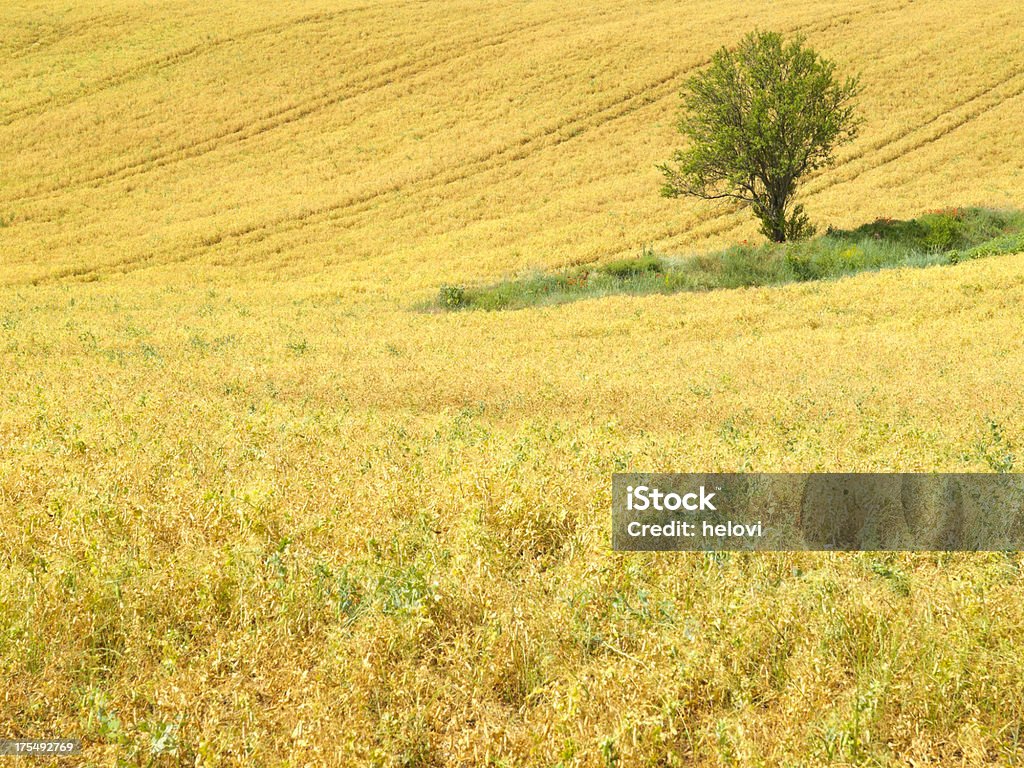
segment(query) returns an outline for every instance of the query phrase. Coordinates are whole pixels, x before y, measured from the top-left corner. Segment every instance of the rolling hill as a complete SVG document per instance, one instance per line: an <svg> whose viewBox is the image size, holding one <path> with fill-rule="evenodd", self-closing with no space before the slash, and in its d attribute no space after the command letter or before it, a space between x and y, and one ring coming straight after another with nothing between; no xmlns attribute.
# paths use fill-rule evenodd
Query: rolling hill
<svg viewBox="0 0 1024 768"><path fill-rule="evenodd" d="M414 311L445 283L488 283L533 270L602 263L641 252L700 253L759 236L745 211L659 197L657 163L672 154L680 84L717 49L756 27L800 35L863 82L861 135L803 187L801 199L817 224L844 227L957 206L1019 207L1024 199L1024 56L1016 1L589 3L522 2L158 2L29 0L0 9L0 559L0 734L82 737L81 765L638 765L1005 765L1024 759L1024 578L1020 554L617 555L609 550L611 473L628 468L670 471L1020 471L1024 458L1024 254L785 286L645 297L616 296L504 313Z"/></svg>

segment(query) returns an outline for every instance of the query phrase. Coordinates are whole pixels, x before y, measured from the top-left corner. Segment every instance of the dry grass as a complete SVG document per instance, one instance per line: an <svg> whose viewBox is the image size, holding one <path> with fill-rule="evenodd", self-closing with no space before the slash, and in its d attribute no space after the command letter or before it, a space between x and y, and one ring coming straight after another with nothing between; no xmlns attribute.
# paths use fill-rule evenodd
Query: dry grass
<svg viewBox="0 0 1024 768"><path fill-rule="evenodd" d="M655 164L671 151L678 84L717 47L756 26L804 33L843 68L863 72L865 129L835 167L808 182L805 202L816 221L842 227L954 205L1018 206L1024 194L1024 71L1015 1L867 3L826 10L821 3L586 4L418 3L133 4L102 0L75 11L41 0L0 9L0 264L0 735L82 735L86 765L349 765L1005 765L1024 760L1024 612L1020 555L615 556L608 551L610 473L615 470L1019 469L1024 457L1024 255L854 277L831 283L689 295L609 298L511 313L412 313L446 281L490 282L529 270L630 256L649 243L662 252L713 248L754 236L747 215L658 198ZM153 756L161 735L176 751Z"/></svg>

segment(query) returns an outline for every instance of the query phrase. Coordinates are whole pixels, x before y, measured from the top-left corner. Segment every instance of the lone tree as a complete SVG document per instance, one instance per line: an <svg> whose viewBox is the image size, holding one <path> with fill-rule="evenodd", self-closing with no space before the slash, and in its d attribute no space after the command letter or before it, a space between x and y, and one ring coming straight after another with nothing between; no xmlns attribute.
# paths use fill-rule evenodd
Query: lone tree
<svg viewBox="0 0 1024 768"><path fill-rule="evenodd" d="M692 196L704 199L733 199L751 207L761 222L761 232L776 243L810 236L815 231L801 205L792 205L799 180L805 173L830 164L834 147L855 137L858 125L851 102L860 90L857 78L837 81L834 64L806 46L802 37L786 43L778 33L756 32L747 35L736 50L719 49L708 68L689 79L683 91L683 109L677 129L691 141L687 148L674 153L672 162L658 166L667 179L661 191L665 197Z"/></svg>

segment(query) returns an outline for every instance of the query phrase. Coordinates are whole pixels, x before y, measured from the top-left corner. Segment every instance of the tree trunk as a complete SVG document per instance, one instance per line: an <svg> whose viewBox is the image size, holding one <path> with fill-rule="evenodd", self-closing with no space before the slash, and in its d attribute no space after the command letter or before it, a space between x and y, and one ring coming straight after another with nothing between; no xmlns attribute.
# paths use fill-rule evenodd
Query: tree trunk
<svg viewBox="0 0 1024 768"><path fill-rule="evenodd" d="M755 212L762 223L762 233L773 242L782 243L786 241L786 229L785 206L780 207L771 200L767 200L760 204L754 204Z"/></svg>

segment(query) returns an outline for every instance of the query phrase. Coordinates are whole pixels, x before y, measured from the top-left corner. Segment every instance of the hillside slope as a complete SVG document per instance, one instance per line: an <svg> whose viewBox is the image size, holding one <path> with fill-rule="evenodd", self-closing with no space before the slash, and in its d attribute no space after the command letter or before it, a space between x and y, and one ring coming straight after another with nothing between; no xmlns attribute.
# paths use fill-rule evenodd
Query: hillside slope
<svg viewBox="0 0 1024 768"><path fill-rule="evenodd" d="M1023 758L1024 559L1010 555L615 556L608 549L611 472L621 470L1017 470L1024 464L1024 255L776 288L596 300L506 313L427 314L410 311L447 281L495 281L522 271L630 256L647 243L661 252L701 251L757 235L746 213L659 197L656 164L672 152L679 85L716 49L756 26L800 34L864 82L864 131L802 194L817 222L843 227L955 205L1019 206L1024 197L1024 63L1017 2L733 3L432 2L135 3L101 0L80 8L36 0L0 8L0 675L0 734L83 737L83 765L146 764L159 743L164 764L197 765L860 765L1003 765Z"/></svg>

